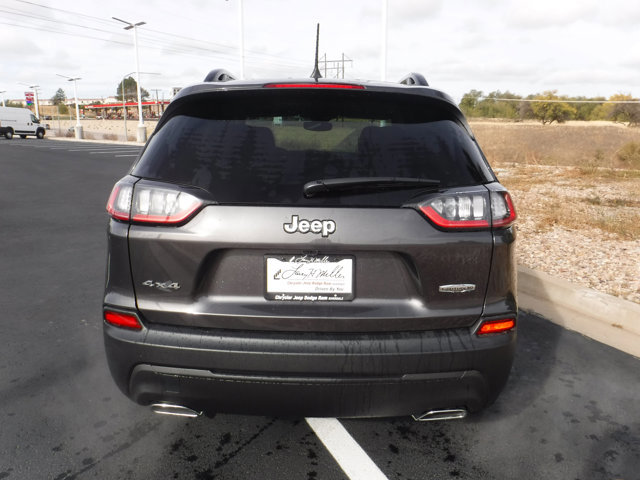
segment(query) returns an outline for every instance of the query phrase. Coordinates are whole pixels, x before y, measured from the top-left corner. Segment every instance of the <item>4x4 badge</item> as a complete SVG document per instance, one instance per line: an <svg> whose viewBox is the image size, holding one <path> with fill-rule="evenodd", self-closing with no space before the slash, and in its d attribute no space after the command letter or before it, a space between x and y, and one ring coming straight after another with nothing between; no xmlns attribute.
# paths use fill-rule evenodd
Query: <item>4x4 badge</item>
<svg viewBox="0 0 640 480"><path fill-rule="evenodd" d="M142 285L149 287L155 288L162 291L167 292L175 291L180 289L182 287L179 283L169 280L164 282L160 282L152 280L147 280L144 282L142 282Z"/></svg>
<svg viewBox="0 0 640 480"><path fill-rule="evenodd" d="M283 228L286 233L292 234L297 232L305 234L308 233L312 233L316 234L321 233L322 237L327 237L336 231L336 222L332 220L321 220L317 219L311 220L304 219L300 220L298 215L293 215L290 223L284 223Z"/></svg>

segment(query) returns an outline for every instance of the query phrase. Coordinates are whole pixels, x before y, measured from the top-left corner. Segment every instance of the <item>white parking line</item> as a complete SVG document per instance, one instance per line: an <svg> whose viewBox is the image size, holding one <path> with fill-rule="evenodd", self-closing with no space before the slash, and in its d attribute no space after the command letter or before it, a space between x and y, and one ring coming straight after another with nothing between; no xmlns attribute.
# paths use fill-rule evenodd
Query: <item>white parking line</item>
<svg viewBox="0 0 640 480"><path fill-rule="evenodd" d="M104 152L125 151L134 151L131 149L113 148L109 148L105 149L104 147L93 147L91 148L80 148L68 149L68 151L79 152L77 151L90 152Z"/></svg>
<svg viewBox="0 0 640 480"><path fill-rule="evenodd" d="M69 150L73 148L73 149L78 150L88 150L94 148L103 148L101 147L92 146L72 145L64 145L66 146L61 146L49 147L50 149L55 150Z"/></svg>
<svg viewBox="0 0 640 480"><path fill-rule="evenodd" d="M134 152L138 150L98 150L96 151L89 151L90 154L102 154L121 153L125 153Z"/></svg>
<svg viewBox="0 0 640 480"><path fill-rule="evenodd" d="M350 480L388 480L388 479L336 418L306 418L306 421L330 453L334 458Z"/></svg>

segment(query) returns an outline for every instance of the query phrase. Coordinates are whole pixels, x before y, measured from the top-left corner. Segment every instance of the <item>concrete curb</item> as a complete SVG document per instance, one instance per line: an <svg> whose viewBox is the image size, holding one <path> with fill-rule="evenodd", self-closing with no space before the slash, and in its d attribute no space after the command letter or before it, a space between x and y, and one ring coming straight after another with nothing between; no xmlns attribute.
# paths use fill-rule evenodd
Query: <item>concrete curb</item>
<svg viewBox="0 0 640 480"><path fill-rule="evenodd" d="M540 314L551 321L567 329L575 331L598 341L640 358L640 305L638 304L592 290L523 266L518 266L518 300L520 308Z"/></svg>
<svg viewBox="0 0 640 480"><path fill-rule="evenodd" d="M74 137L47 136L46 136L47 139L50 140L66 142L80 142L91 143L104 144L106 143L118 145L133 146L143 146L147 143L145 142L130 141L126 142L118 140L109 140L81 139L77 139Z"/></svg>

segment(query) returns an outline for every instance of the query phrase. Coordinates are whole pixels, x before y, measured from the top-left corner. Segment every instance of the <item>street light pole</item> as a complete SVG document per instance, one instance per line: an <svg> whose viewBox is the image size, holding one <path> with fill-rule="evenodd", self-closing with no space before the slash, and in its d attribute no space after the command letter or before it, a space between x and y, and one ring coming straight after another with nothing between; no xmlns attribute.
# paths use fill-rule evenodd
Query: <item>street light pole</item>
<svg viewBox="0 0 640 480"><path fill-rule="evenodd" d="M131 72L123 77L121 83L121 93L123 97L123 106L124 128L124 141L126 142L128 141L127 122L126 97L124 87L124 82L125 78L135 72Z"/></svg>
<svg viewBox="0 0 640 480"><path fill-rule="evenodd" d="M128 25L123 29L127 30L134 29L134 45L136 61L136 77L137 87L138 103L139 121L137 135L137 142L146 142L147 138L146 128L144 125L144 121L142 109L141 94L140 82L139 61L137 38L137 27L146 24L146 22L138 22L134 24L130 22L115 17L111 17L115 20Z"/></svg>
<svg viewBox="0 0 640 480"><path fill-rule="evenodd" d="M386 81L387 69L387 46L388 38L387 40L388 32L388 0L382 0L382 9L381 28L382 32L381 47L381 71L380 76L382 81Z"/></svg>
<svg viewBox="0 0 640 480"><path fill-rule="evenodd" d="M83 128L80 123L79 112L79 106L77 92L77 81L82 79L79 77L70 77L60 74L56 74L56 75L66 79L71 82L72 81L74 85L75 108L76 112L76 124L74 128L75 136L76 139L83 139Z"/></svg>
<svg viewBox="0 0 640 480"><path fill-rule="evenodd" d="M239 0L238 6L239 6L239 37L240 53L240 78L242 81L245 77L244 68L245 70L245 63L244 40L244 21L243 4L243 0Z"/></svg>
<svg viewBox="0 0 640 480"><path fill-rule="evenodd" d="M35 95L35 99L36 117L39 118L40 118L39 114L39 110L38 91L39 85L31 85L28 87L34 89Z"/></svg>
<svg viewBox="0 0 640 480"><path fill-rule="evenodd" d="M121 93L123 97L123 104L124 126L124 130L125 142L128 142L127 123L126 97L125 94L124 83L125 79L135 72L131 72L122 77L121 84ZM142 74L155 75L160 75L160 73L152 72L138 72L138 76ZM145 133L146 135L146 128ZM139 86L139 81L138 84Z"/></svg>

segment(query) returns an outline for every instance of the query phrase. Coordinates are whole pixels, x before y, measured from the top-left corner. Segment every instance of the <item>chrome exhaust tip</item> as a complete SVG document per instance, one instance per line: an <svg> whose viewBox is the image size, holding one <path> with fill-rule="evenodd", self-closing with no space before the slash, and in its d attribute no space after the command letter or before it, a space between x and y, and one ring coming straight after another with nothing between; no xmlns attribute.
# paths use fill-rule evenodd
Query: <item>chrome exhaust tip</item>
<svg viewBox="0 0 640 480"><path fill-rule="evenodd" d="M464 419L467 415L467 410L463 409L445 409L441 410L433 410L423 413L419 415L412 415L413 419L418 422L433 421L440 421L449 420Z"/></svg>
<svg viewBox="0 0 640 480"><path fill-rule="evenodd" d="M166 403L151 404L151 410L155 413L164 415L181 416L181 417L194 418L202 415L202 412L198 412L194 410L184 406Z"/></svg>

